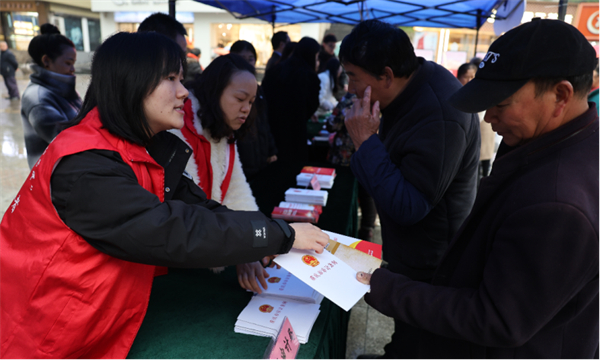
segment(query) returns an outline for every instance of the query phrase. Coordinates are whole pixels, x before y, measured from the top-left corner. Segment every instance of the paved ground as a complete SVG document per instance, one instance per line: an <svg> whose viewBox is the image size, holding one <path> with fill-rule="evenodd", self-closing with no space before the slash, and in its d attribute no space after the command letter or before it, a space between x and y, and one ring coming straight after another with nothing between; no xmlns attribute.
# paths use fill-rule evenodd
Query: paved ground
<svg viewBox="0 0 600 360"><path fill-rule="evenodd" d="M0 128L1 142L0 165L1 172L0 177L0 217L8 209L19 189L29 173L24 142L20 113L20 101L9 101L3 98L9 94L1 81L0 90ZM354 358L358 355L365 353L372 353L379 354L383 353L383 346L390 340L393 329L393 321L379 313L361 300L351 311L347 342L346 358ZM77 75L77 90L83 98L89 83L89 75ZM22 94L28 83L28 79L18 70L17 75L19 89ZM375 242L381 243L381 236L380 227L376 226Z"/></svg>

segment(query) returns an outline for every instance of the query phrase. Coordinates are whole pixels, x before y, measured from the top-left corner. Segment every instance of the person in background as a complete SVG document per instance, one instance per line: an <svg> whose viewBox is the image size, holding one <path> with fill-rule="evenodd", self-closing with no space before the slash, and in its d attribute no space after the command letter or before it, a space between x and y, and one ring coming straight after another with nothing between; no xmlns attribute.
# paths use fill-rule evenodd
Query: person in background
<svg viewBox="0 0 600 360"><path fill-rule="evenodd" d="M340 77L343 71L343 69L338 59L332 56L328 61L323 72L319 73L318 75L320 82L319 103L320 101L319 107L315 114L318 116L327 114L335 108L338 102L334 95L338 93L340 89Z"/></svg>
<svg viewBox="0 0 600 360"><path fill-rule="evenodd" d="M389 24L376 20L368 20L358 24L342 42L339 56L349 78L349 91L357 96L351 109L346 113L345 124L356 150L351 159L351 168L360 183L374 199L381 223L383 254L390 271L427 282L431 279L449 242L468 214L475 199L479 153L479 123L477 116L458 111L450 106L447 99L462 85L450 72L438 64L416 57L410 40L405 32ZM405 321L396 320L392 342L385 346L385 356L392 358L415 357L419 331Z"/></svg>
<svg viewBox="0 0 600 360"><path fill-rule="evenodd" d="M477 68L474 64L468 63L467 63L460 65L457 71L457 78L459 81L463 86L474 78L477 70Z"/></svg>
<svg viewBox="0 0 600 360"><path fill-rule="evenodd" d="M256 109L257 116L252 127L250 128L245 136L237 141L237 146L242 167L247 180L249 181L270 164L277 161L277 149L269 126L267 106L261 86L258 86L256 98L253 105ZM240 40L231 45L230 53L238 55L248 62L254 69L257 57L255 47L250 43L244 40Z"/></svg>
<svg viewBox="0 0 600 360"><path fill-rule="evenodd" d="M21 113L28 164L31 170L50 143L61 130L65 123L77 116L82 105L82 101L76 90L75 64L77 57L76 49L72 41L60 34L59 30L52 24L42 24L41 29L41 34L32 39L28 47L28 52L34 63L30 68L34 71L30 76L30 82L24 92L21 104Z"/></svg>
<svg viewBox="0 0 600 360"><path fill-rule="evenodd" d="M484 122L485 111L478 113L480 121L480 135L481 139L480 154L479 168L478 187L479 185L480 179L489 175L491 168L491 161L494 155L495 149L495 134L490 123ZM466 63L458 67L457 78L463 86L465 85L474 78L478 67L473 63Z"/></svg>
<svg viewBox="0 0 600 360"><path fill-rule="evenodd" d="M291 41L286 44L281 56L281 60L279 61L284 61L289 58L292 54L298 43L296 42Z"/></svg>
<svg viewBox="0 0 600 360"><path fill-rule="evenodd" d="M81 111L48 147L3 217L0 228L0 348L3 358L126 358L146 313L154 277L161 267L204 268L256 261L268 255L287 253L291 247L321 252L329 237L309 223L291 224L269 218L258 211L233 211L209 199L184 170L192 149L166 130L184 127L184 102L189 92L182 84L186 63L185 55L177 44L165 36L154 32L133 33L119 32L103 42L94 54L90 84Z"/></svg>
<svg viewBox="0 0 600 360"><path fill-rule="evenodd" d="M201 54L200 49L196 48L187 49L187 73L184 82L185 83L196 80L198 76L201 75L203 70L199 62Z"/></svg>
<svg viewBox="0 0 600 360"><path fill-rule="evenodd" d="M308 160L307 129L307 123L313 116L319 105L319 96L320 82L316 72L318 61L319 44L312 38L304 37L298 43L290 58L277 65L265 74L262 84L268 107L268 118L277 149L279 161L304 162Z"/></svg>
<svg viewBox="0 0 600 360"><path fill-rule="evenodd" d="M17 82L15 77L15 73L18 67L18 63L13 53L9 50L8 45L6 41L0 41L0 74L4 78L4 82L8 91L8 96L4 98L11 100L19 100L20 98Z"/></svg>
<svg viewBox="0 0 600 360"><path fill-rule="evenodd" d="M384 269L376 269L372 274L357 273L359 281L371 284L371 290L364 300L380 312L419 328L417 358L524 358L568 359L597 358L599 334L598 269L599 126L597 110L586 101L592 82L592 71L597 64L594 48L576 28L562 21L534 19L507 32L492 43L474 79L450 97L450 103L460 110L473 113L486 110L485 118L503 138L490 176L482 180L473 209L447 250L430 284Z"/></svg>
<svg viewBox="0 0 600 360"><path fill-rule="evenodd" d="M325 35L321 44L321 48L319 54L319 64L318 73L325 71L327 62L333 57L335 57L335 51L337 40L337 38L332 34Z"/></svg>
<svg viewBox="0 0 600 360"><path fill-rule="evenodd" d="M592 102L596 104L596 110L600 109L599 98L599 71L598 60L597 60L595 69L593 71L593 78L592 89L589 94L588 97L588 101Z"/></svg>
<svg viewBox="0 0 600 360"><path fill-rule="evenodd" d="M186 41L187 31L183 25L173 17L166 14L157 12L150 15L141 22L138 28L137 32L148 32L153 31L164 35L170 38L178 44L184 53L187 53L187 39Z"/></svg>
<svg viewBox="0 0 600 360"><path fill-rule="evenodd" d="M281 60L282 54L286 44L290 42L290 39L288 33L284 31L280 31L275 33L271 39L271 43L273 48L273 52L272 55L267 62L265 69L265 72L269 70L274 66L278 64Z"/></svg>

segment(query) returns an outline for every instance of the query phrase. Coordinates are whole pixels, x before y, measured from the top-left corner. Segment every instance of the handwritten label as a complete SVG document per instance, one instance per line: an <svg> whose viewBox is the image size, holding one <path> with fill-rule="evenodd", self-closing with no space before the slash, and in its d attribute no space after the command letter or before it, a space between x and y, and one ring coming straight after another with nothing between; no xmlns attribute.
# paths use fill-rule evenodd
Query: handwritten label
<svg viewBox="0 0 600 360"><path fill-rule="evenodd" d="M300 345L289 319L285 316L283 323L271 350L269 357L269 359L295 359Z"/></svg>

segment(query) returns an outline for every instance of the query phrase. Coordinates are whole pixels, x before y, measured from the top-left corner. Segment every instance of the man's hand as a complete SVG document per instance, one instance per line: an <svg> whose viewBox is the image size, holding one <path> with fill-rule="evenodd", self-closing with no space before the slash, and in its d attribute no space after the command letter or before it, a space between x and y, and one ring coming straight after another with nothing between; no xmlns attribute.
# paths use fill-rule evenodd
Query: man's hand
<svg viewBox="0 0 600 360"><path fill-rule="evenodd" d="M370 108L371 86L369 86L365 89L363 99L353 98L353 105L346 115L345 120L345 124L349 134L354 144L356 150L358 150L361 144L378 131L380 122L380 114L379 101L376 101L371 110Z"/></svg>
<svg viewBox="0 0 600 360"><path fill-rule="evenodd" d="M371 274L366 273L361 271L359 271L356 276L357 280L362 283L368 285L370 285Z"/></svg>
<svg viewBox="0 0 600 360"><path fill-rule="evenodd" d="M265 279L269 277L269 275L263 267L260 261L250 263L240 264L239 263L236 267L238 277L238 281L241 287L245 289L250 290L259 294L263 292L258 283L257 280L258 279L262 285L264 289L267 289L267 283Z"/></svg>
<svg viewBox="0 0 600 360"><path fill-rule="evenodd" d="M329 237L317 227L311 224L307 223L293 223L289 225L294 229L295 233L295 238L293 248L304 250L315 250L318 254L322 253L329 240Z"/></svg>

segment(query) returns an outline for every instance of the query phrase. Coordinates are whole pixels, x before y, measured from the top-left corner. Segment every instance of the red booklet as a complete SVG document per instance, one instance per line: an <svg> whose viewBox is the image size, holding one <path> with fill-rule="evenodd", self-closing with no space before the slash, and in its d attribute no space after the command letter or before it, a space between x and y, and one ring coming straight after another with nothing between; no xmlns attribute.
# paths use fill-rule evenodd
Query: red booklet
<svg viewBox="0 0 600 360"><path fill-rule="evenodd" d="M305 166L301 171L301 173L309 173L321 175L327 175L334 176L336 175L335 168L314 167L312 166Z"/></svg>
<svg viewBox="0 0 600 360"><path fill-rule="evenodd" d="M275 207L271 215L273 219L281 219L287 221L302 222L306 222L317 223L319 218L319 214L315 211L311 210L305 210L286 208Z"/></svg>

